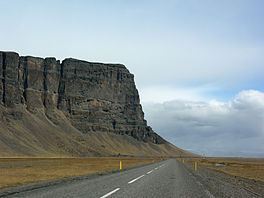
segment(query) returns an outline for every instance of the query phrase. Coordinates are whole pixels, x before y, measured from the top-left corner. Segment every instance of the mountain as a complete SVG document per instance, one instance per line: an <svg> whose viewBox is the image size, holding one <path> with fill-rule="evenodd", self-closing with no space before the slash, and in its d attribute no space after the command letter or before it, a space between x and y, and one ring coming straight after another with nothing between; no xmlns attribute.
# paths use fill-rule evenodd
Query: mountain
<svg viewBox="0 0 264 198"><path fill-rule="evenodd" d="M139 95L134 82L134 77L123 64L111 64L95 63L68 58L61 62L53 58L41 58L29 56L21 56L14 52L0 52L0 156L107 156L114 156L118 155L131 156L169 156L188 155L192 154L178 148L166 141L152 130L147 124L140 104Z"/></svg>

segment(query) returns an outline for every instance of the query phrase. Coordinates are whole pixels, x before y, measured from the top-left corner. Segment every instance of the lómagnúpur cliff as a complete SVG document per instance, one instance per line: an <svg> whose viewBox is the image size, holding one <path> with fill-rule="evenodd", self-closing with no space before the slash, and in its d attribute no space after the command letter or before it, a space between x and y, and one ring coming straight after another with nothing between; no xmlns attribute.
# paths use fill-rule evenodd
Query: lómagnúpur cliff
<svg viewBox="0 0 264 198"><path fill-rule="evenodd" d="M152 155L174 155L176 150L179 152L179 149L170 144L154 132L147 124L140 104L138 92L135 85L133 76L124 65L118 64L107 64L87 62L70 58L63 60L62 63L54 58L40 58L28 56L21 56L14 52L0 52L0 123L2 130L2 135L0 129L0 148L8 153L7 155L31 155L70 154L75 156L102 155L113 155L117 154L130 155L134 155L131 148L131 152L125 152L126 149L108 149L102 139L106 139L109 135L114 138L123 135L131 138L125 139L133 145L132 141L142 145L148 144L149 150L159 148L159 145L163 147L163 151L155 151ZM90 136L96 136L97 140L92 142L95 146L90 146L89 141L95 138ZM142 155L148 154L148 149L142 147ZM66 136L67 142L59 133L53 132L58 130ZM139 147L138 150L135 155L141 155ZM126 144L123 139L119 144ZM81 146L73 148L72 144ZM34 138L33 144L29 142ZM29 137L25 138L24 136L33 136ZM103 133L105 137L101 137Z"/></svg>

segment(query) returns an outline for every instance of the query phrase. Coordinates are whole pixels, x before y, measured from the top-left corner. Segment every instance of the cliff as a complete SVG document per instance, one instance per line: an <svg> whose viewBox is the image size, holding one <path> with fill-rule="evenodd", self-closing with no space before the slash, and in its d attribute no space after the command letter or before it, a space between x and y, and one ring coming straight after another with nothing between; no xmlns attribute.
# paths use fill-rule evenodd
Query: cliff
<svg viewBox="0 0 264 198"><path fill-rule="evenodd" d="M41 126L45 128L55 127L62 132L68 131L69 134L74 131L81 137L79 132L88 136L101 134L126 135L132 137L137 141L159 145L168 145L170 144L154 132L147 124L140 104L138 92L135 85L133 76L124 65L118 64L107 64L87 62L70 58L63 60L62 63L54 58L40 58L28 56L21 56L14 52L0 52L0 108L1 106L0 120L3 127L7 127L5 131L11 131L18 135L19 130L22 131L26 128L27 133L34 131L34 137L39 136L35 131L37 127L27 119L30 117L40 126L44 119L48 124ZM1 139L3 147L14 148L9 144L13 141L11 134L8 138L4 131ZM67 150L65 144L62 140L63 148ZM54 133L45 133L45 137ZM85 155L85 149L81 153ZM13 126L9 125L13 122ZM58 136L59 133L53 135Z"/></svg>

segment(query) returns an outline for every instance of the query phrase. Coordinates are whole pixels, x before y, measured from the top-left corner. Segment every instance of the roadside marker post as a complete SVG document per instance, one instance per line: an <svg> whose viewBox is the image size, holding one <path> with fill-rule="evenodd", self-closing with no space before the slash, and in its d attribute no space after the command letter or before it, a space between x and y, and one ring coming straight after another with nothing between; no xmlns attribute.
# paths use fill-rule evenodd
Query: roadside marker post
<svg viewBox="0 0 264 198"><path fill-rule="evenodd" d="M122 161L120 159L120 170L122 170Z"/></svg>
<svg viewBox="0 0 264 198"><path fill-rule="evenodd" d="M197 162L195 162L195 171L197 171Z"/></svg>

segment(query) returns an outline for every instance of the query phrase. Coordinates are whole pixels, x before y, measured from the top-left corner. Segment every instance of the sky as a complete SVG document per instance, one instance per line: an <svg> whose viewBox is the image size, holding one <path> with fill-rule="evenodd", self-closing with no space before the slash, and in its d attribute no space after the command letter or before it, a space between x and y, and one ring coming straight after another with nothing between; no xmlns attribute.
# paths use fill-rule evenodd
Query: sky
<svg viewBox="0 0 264 198"><path fill-rule="evenodd" d="M135 76L135 80L148 124L160 135L177 146L195 153L210 156L227 156L264 157L264 22L264 0L159 0L78 0L74 1L66 0L47 1L33 0L0 0L1 13L0 50L5 51L15 51L22 55L29 55L43 57L55 57L61 60L70 57L91 61L110 63L123 63Z"/></svg>

